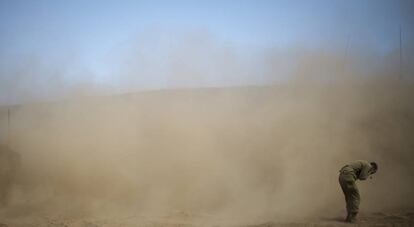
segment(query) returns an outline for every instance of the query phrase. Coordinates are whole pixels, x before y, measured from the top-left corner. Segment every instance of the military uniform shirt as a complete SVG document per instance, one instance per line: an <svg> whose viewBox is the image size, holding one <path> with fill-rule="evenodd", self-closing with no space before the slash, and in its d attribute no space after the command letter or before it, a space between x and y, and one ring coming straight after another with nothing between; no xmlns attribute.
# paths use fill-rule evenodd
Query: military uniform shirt
<svg viewBox="0 0 414 227"><path fill-rule="evenodd" d="M369 172L372 167L370 163L366 161L362 160L358 160L348 164L341 169L341 172L348 173L353 175L355 180L359 179L360 180L365 180L369 177L370 173Z"/></svg>

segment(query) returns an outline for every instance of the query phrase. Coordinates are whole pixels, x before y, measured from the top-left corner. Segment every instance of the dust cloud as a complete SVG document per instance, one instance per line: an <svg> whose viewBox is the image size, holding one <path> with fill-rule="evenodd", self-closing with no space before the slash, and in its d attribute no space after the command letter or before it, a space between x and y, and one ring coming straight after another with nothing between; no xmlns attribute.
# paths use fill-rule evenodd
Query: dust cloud
<svg viewBox="0 0 414 227"><path fill-rule="evenodd" d="M412 206L414 202L412 194L414 169L412 165L414 125L413 85L401 81L315 84L293 83L275 86L163 90L103 97L92 97L52 103L41 103L10 107L10 142L12 149L22 154L21 167L10 199L8 215L21 216L46 214L63 215L78 217L115 214L157 214L177 211L249 218L301 217L317 215L337 215L344 210L343 196L337 181L338 171L346 162L356 159L372 160L379 163L379 170L374 179L359 183L362 196L362 210L371 212ZM2 108L2 136L5 132L7 108Z"/></svg>
<svg viewBox="0 0 414 227"><path fill-rule="evenodd" d="M231 49L211 48L212 44L206 48L217 51L209 55L212 59L207 76L203 75L205 62L203 45L190 46L173 65L171 83L180 82L193 87L199 85L198 77L208 79L209 88L164 89L103 96L76 96L51 102L28 102L23 105L3 106L0 110L0 130L1 144L9 143L10 148L21 154L21 163L7 205L0 210L3 216L22 218L30 216L103 217L156 214L179 212L211 215L242 220L270 220L278 218L337 216L345 212L344 199L337 180L339 169L350 160L361 159L378 162L379 170L372 181L358 183L361 191L363 213L413 207L414 201L412 194L414 170L413 159L414 111L412 73L406 69L402 78L397 63L386 59L395 59L394 53L380 57L368 50L363 57L339 51L289 54L283 52L269 53L264 56L261 71L251 68L244 73L247 59L241 60ZM253 80L255 75L261 75L261 86L214 87L216 82L233 85L239 72L243 74L243 85ZM157 67L157 62L138 73L161 74L151 70ZM274 79L289 71L290 79L276 83ZM294 68L284 68L284 55L289 63L295 60ZM128 68L125 77L132 77L137 73L134 68ZM369 63L374 57L381 59L380 66ZM216 78L209 78L217 71L223 73ZM224 71L219 71L222 64L227 66ZM194 51L200 54L194 60ZM229 76L218 81L224 74Z"/></svg>

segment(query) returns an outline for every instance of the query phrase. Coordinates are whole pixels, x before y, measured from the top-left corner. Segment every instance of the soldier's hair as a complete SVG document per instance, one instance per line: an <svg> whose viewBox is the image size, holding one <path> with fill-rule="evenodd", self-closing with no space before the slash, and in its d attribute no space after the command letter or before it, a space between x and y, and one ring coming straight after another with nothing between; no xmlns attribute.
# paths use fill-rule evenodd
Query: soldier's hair
<svg viewBox="0 0 414 227"><path fill-rule="evenodd" d="M374 170L377 171L378 169L378 164L375 162L370 162L371 165Z"/></svg>

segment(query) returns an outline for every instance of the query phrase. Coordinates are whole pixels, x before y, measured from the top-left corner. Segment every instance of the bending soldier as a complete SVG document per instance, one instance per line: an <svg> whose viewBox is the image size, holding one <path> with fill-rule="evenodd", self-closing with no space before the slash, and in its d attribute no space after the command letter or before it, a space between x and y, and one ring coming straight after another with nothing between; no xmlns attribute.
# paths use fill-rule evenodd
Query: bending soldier
<svg viewBox="0 0 414 227"><path fill-rule="evenodd" d="M371 175L377 172L379 166L374 162L369 162L362 160L357 160L346 165L340 170L339 181L341 187L345 197L347 212L346 222L355 222L359 209L360 200L360 196L359 191L356 185L356 180L365 180Z"/></svg>

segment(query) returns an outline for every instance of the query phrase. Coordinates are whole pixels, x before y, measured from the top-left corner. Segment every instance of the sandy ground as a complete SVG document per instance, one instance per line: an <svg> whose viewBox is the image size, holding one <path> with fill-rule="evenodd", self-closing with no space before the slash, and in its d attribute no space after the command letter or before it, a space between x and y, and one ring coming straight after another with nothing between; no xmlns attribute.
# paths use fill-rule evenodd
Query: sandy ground
<svg viewBox="0 0 414 227"><path fill-rule="evenodd" d="M275 219L267 221L253 220L243 220L243 218L221 218L206 214L191 214L184 212L176 212L166 215L137 215L110 217L110 216L95 218L72 218L61 216L62 217L35 216L0 218L0 227L14 226L18 227L22 226L33 227L96 227L105 226L110 227L133 226L156 227L173 227L196 226L206 226L217 227L221 226L242 227L275 227L284 226L288 227L311 226L317 227L322 226L326 227L331 226L374 226L379 227L414 226L414 209L406 209L398 212L381 213L381 212L365 214L361 214L357 223L353 224L344 223L342 217L303 218L280 220Z"/></svg>

